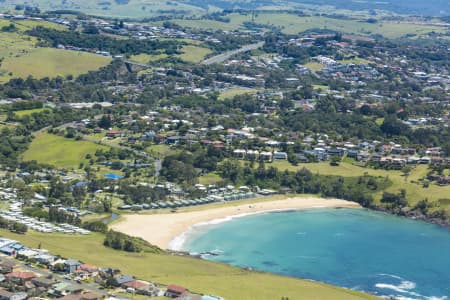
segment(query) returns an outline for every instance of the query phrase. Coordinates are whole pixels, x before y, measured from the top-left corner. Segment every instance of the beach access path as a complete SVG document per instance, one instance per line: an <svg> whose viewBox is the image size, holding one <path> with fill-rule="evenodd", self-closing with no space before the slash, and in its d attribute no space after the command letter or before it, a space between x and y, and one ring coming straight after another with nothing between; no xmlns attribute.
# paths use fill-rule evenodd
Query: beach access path
<svg viewBox="0 0 450 300"><path fill-rule="evenodd" d="M238 202L234 205L219 207L212 206L210 209L201 209L194 211L166 213L144 214L126 214L121 216L119 220L111 225L111 229L125 233L132 236L140 237L153 244L163 249L173 248L173 250L179 250L176 246L170 247L173 243L174 239L186 232L195 225L213 221L214 220L243 216L252 214L277 211L300 210L319 208L360 208L360 205L354 202L337 199L326 199L317 197L307 196L305 197L298 197L286 198L279 200L264 201L244 204Z"/></svg>

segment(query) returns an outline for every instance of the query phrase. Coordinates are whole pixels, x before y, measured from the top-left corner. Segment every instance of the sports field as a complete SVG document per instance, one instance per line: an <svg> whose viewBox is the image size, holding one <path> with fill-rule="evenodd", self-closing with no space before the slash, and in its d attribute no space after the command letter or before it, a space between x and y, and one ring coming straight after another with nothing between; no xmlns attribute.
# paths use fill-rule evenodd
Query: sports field
<svg viewBox="0 0 450 300"><path fill-rule="evenodd" d="M82 140L78 141L47 133L42 132L38 133L30 145L28 150L23 155L23 160L26 161L35 160L40 163L53 165L57 167L66 168L78 168L80 163L87 163L86 155L89 154L93 155L97 149L107 149L107 146L98 145L92 142Z"/></svg>

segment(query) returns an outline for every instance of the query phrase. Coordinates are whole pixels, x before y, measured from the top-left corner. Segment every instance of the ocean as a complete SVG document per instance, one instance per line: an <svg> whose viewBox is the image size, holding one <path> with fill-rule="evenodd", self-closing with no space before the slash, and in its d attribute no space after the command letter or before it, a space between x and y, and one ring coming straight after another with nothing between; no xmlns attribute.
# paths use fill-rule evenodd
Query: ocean
<svg viewBox="0 0 450 300"><path fill-rule="evenodd" d="M378 295L400 299L425 299L429 300L450 299L450 230L435 225L363 209L314 209L303 211L276 212L219 220L197 226L176 240L181 248L194 254L202 254L203 258L236 266L301 278L311 279Z"/></svg>

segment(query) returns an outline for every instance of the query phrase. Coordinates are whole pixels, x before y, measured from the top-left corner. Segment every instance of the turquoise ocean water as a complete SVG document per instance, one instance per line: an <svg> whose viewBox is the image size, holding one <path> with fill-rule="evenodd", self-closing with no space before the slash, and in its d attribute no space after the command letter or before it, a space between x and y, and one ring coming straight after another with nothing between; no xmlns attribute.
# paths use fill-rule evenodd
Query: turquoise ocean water
<svg viewBox="0 0 450 300"><path fill-rule="evenodd" d="M229 264L296 277L311 279L367 292L382 296L393 296L399 299L450 299L450 231L434 225L371 211L355 209L318 209L316 210L268 213L232 219L225 222L217 221L207 225L198 226L190 232L184 241L182 248L193 253L205 253L204 258Z"/></svg>

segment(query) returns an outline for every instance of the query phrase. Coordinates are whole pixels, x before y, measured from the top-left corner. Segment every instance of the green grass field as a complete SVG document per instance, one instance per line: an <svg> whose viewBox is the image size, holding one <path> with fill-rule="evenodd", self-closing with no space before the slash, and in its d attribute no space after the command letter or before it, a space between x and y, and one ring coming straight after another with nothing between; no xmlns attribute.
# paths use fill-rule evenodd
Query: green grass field
<svg viewBox="0 0 450 300"><path fill-rule="evenodd" d="M152 55L144 54L140 54L138 55L132 55L130 58L131 61L133 61L144 64L147 64L151 62L157 61L169 57L165 54Z"/></svg>
<svg viewBox="0 0 450 300"><path fill-rule="evenodd" d="M4 72L3 79L8 79L14 77L20 77L25 78L30 75L37 78L63 76L72 75L76 77L89 71L98 69L110 63L111 58L89 53L47 48L32 48L14 56L6 58L0 69ZM12 72L12 77L7 73Z"/></svg>
<svg viewBox="0 0 450 300"><path fill-rule="evenodd" d="M356 57L358 58L346 59L345 59L341 61L338 61L342 64L365 64L369 63L369 61L361 58Z"/></svg>
<svg viewBox="0 0 450 300"><path fill-rule="evenodd" d="M43 0L33 0L33 6L37 4L42 11L49 10L71 10L80 11L92 15L119 18L143 18L167 14L175 13L187 15L205 12L198 7L186 4L182 1L160 1L134 0L126 1L129 3L119 4L115 1L100 1L85 0L65 1ZM24 4L19 0L9 0L0 2L0 8L4 10L8 9L13 11L15 4Z"/></svg>
<svg viewBox="0 0 450 300"><path fill-rule="evenodd" d="M324 91L329 89L329 86L325 85L314 85L312 86L314 90L322 89L320 90Z"/></svg>
<svg viewBox="0 0 450 300"><path fill-rule="evenodd" d="M325 66L317 62L309 62L304 65L304 66L312 71L316 71L321 70L325 68Z"/></svg>
<svg viewBox="0 0 450 300"><path fill-rule="evenodd" d="M328 29L350 34L368 35L371 34L380 34L388 38L396 38L410 34L415 34L418 36L422 36L433 31L443 33L445 33L445 28L441 27L425 25L418 25L394 22L380 22L375 24L354 20L337 19L320 16L300 17L294 14L271 12L266 13L260 13L252 20L252 14L240 14L234 13L227 16L231 19L229 23L221 22L210 20L175 20L176 23L182 26L197 28L208 28L216 30L220 29L225 30L234 30L240 28L244 22L248 22L252 21L259 24L266 25L275 26L281 29L283 33L290 34L296 34L311 29ZM361 17L362 20L368 16Z"/></svg>
<svg viewBox="0 0 450 300"><path fill-rule="evenodd" d="M14 114L18 117L20 118L24 116L34 114L32 113L37 113L42 112L50 109L46 108L36 108L38 109L23 110L19 111L15 111Z"/></svg>
<svg viewBox="0 0 450 300"><path fill-rule="evenodd" d="M25 78L31 75L36 78L51 77L71 75L76 76L99 68L108 64L111 60L111 58L93 54L49 48L35 48L36 39L23 33L37 25L64 30L65 27L46 22L24 21L12 23L19 29L15 32L0 32L0 56L4 59L0 66L0 83L4 83L15 77L20 77ZM10 25L11 21L0 20L0 27Z"/></svg>
<svg viewBox="0 0 450 300"><path fill-rule="evenodd" d="M43 21L30 20L12 21L1 19L0 20L0 28L6 26L10 25L12 23L15 25L19 32L23 33L24 32L37 26L41 26L47 28L61 30L67 30L67 27L65 26L54 23Z"/></svg>
<svg viewBox="0 0 450 300"><path fill-rule="evenodd" d="M205 56L211 53L212 52L210 49L203 47L192 45L187 45L182 47L181 51L183 52L182 54L178 55L178 57L185 61L194 63L198 63L204 60Z"/></svg>
<svg viewBox="0 0 450 300"><path fill-rule="evenodd" d="M213 173L208 173L199 177L199 183L205 185L215 184L223 180L222 179L219 174Z"/></svg>
<svg viewBox="0 0 450 300"><path fill-rule="evenodd" d="M229 98L233 98L234 96L248 94L255 94L259 91L257 89L245 88L233 88L223 92L219 95L219 99L222 100Z"/></svg>
<svg viewBox="0 0 450 300"><path fill-rule="evenodd" d="M93 155L97 149L107 149L108 147L85 141L78 141L42 132L37 134L37 135L30 145L29 149L23 154L22 160L26 161L35 160L40 163L48 164L63 168L78 168L80 163L87 163L88 160L84 159L87 153Z"/></svg>
<svg viewBox="0 0 450 300"><path fill-rule="evenodd" d="M48 235L34 232L30 232L25 235L20 235L1 229L0 235L20 241L30 247L37 247L40 243L43 248L48 250L53 254L57 254L67 257L76 258L95 265L120 269L125 274L131 274L140 278L166 284L175 283L186 287L194 292L219 295L228 300L268 300L279 299L283 296L298 300L329 300L342 299L349 300L376 299L376 297L315 282L301 280L259 272L253 272L194 258L144 253L136 254L116 251L102 246L103 237L100 233L81 237L57 234Z"/></svg>
<svg viewBox="0 0 450 300"><path fill-rule="evenodd" d="M175 152L174 150L170 148L170 146L164 144L160 144L158 145L152 145L146 148L145 151L150 154L153 155L157 155L161 157L163 157L167 155Z"/></svg>

